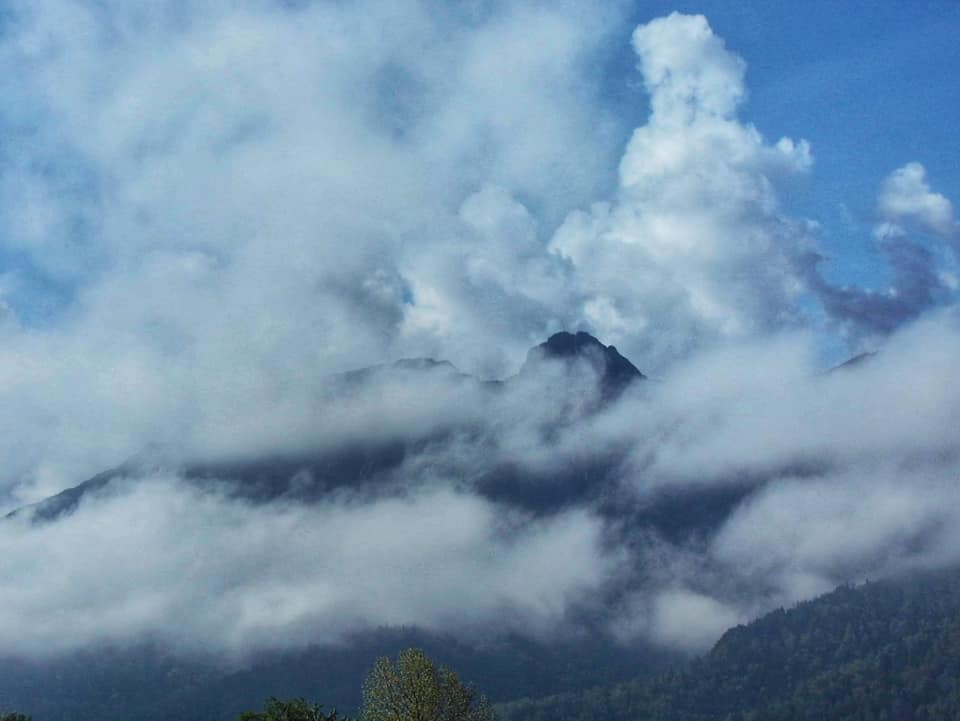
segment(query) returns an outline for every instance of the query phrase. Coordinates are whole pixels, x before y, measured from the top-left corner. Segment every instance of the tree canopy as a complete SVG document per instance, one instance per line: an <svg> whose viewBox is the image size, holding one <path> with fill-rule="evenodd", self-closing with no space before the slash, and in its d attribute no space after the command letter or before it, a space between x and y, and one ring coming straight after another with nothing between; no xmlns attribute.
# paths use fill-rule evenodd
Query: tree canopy
<svg viewBox="0 0 960 721"><path fill-rule="evenodd" d="M248 711L243 713L238 717L238 721L348 721L340 718L336 710L329 713L324 712L321 705L312 703L302 698L283 700L271 697L262 711Z"/></svg>
<svg viewBox="0 0 960 721"><path fill-rule="evenodd" d="M450 669L436 664L420 649L411 648L401 652L395 662L386 656L378 659L363 684L363 703L360 721L492 721L494 716L486 698L478 694L473 686L461 682L456 673Z"/></svg>

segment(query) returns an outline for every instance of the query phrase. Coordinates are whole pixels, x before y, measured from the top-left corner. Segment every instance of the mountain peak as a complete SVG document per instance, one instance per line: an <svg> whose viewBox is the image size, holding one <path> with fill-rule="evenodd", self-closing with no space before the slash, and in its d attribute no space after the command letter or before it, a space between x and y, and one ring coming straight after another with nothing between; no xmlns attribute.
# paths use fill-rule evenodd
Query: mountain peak
<svg viewBox="0 0 960 721"><path fill-rule="evenodd" d="M551 335L547 341L537 346L547 355L553 357L563 357L579 355L589 348L605 349L606 347L596 338L588 333L581 331L574 333L563 331Z"/></svg>
<svg viewBox="0 0 960 721"><path fill-rule="evenodd" d="M532 348L529 352L521 373L530 371L539 363L545 360L563 360L586 359L596 368L601 379L605 395L618 395L630 382L647 378L628 359L621 355L613 345L607 346L591 334L581 331L574 333L563 331L554 334L546 341Z"/></svg>

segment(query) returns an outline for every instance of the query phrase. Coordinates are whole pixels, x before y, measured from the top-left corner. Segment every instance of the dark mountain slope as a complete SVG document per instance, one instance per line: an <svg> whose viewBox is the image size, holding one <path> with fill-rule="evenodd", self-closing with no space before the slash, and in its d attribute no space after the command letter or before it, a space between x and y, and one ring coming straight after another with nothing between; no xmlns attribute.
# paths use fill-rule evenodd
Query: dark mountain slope
<svg viewBox="0 0 960 721"><path fill-rule="evenodd" d="M531 349L525 363L520 372L521 375L538 372L543 363L549 361L560 361L567 362L586 361L600 380L603 400L611 400L620 395L631 382L647 379L630 361L620 354L614 346L605 346L596 338L585 332L570 333L562 332L553 335L545 342Z"/></svg>
<svg viewBox="0 0 960 721"><path fill-rule="evenodd" d="M318 441L317 448L268 453L252 457L176 462L158 452L147 452L34 505L11 512L9 517L30 514L34 521L49 521L74 510L85 495L104 489L111 482L140 477L163 470L209 487L215 483L229 494L263 503L278 498L307 502L316 501L335 488L369 486L387 487L399 481L405 463L433 455L442 456L451 441L473 448L476 464L452 470L474 480L484 495L537 510L551 509L580 498L593 487L600 488L616 469L615 457L589 458L558 475L554 469L545 472L551 482L545 484L532 469L498 461L485 420L426 429L423 433L406 432L349 440L332 445ZM500 397L547 370L544 364L561 363L566 378L583 376L583 384L574 388L547 386L549 393L588 392L593 385L599 386L600 407L613 401L632 383L646 378L628 360L587 333L558 333L531 350L519 376L503 381L483 382L460 372L450 363L426 358L406 359L390 364L351 371L329 379L327 404L348 404L358 392L376 397L378 385L414 385L423 394L438 393L462 383L473 389L479 399ZM550 419L557 427L574 422L593 407Z"/></svg>
<svg viewBox="0 0 960 721"><path fill-rule="evenodd" d="M351 493L400 493L414 479L442 476L495 502L536 514L550 514L574 505L590 504L624 532L639 539L650 531L675 543L692 535L703 537L722 522L732 508L757 486L755 481L729 483L718 488L670 490L640 500L620 491L626 448L600 448L562 457L552 450L544 462L533 463L500 446L503 437L532 432L542 447L559 449L592 415L612 405L632 385L647 379L629 360L587 333L558 333L531 350L519 374L504 381L483 382L461 373L449 363L426 359L409 359L341 374L331 379L325 401L332 409L363 393L368 402L390 404L381 388L415 386L420 394L442 396L453 388L467 389L466 397L487 405L474 417L420 431L403 429L306 449L246 457L179 462L170 454L154 448L41 502L12 512L9 516L30 516L34 522L49 522L76 509L83 498L159 472L171 472L196 485L261 504L276 500L310 503L321 501L336 489L349 489ZM547 413L522 417L527 402L551 407ZM504 428L503 409L515 416ZM540 393L551 397L542 403Z"/></svg>
<svg viewBox="0 0 960 721"><path fill-rule="evenodd" d="M954 570L843 588L787 611L780 609L750 624L729 630L709 654L682 669L653 679L643 679L583 693L571 693L538 700L525 700L501 706L502 721L585 721L600 718L610 721L666 720L727 721L757 719L776 721L898 719L960 719L960 571Z"/></svg>

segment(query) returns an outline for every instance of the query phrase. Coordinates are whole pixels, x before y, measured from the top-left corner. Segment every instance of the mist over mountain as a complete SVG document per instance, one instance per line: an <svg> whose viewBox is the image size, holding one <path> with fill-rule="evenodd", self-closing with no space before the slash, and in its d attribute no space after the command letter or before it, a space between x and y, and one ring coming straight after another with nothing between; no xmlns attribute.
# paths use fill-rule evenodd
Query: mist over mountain
<svg viewBox="0 0 960 721"><path fill-rule="evenodd" d="M236 710L217 695L287 677L298 694L314 672L345 704L368 657L413 642L457 659L500 700L588 687L706 651L731 627L848 584L952 567L960 561L960 311L960 231L954 125L959 9L950 3L890 4L875 14L781 3L709 4L713 19L658 3L398 0L11 0L0 11L0 629L0 707L48 699L46 718L122 714L155 675L137 714L192 708L225 718Z"/></svg>
<svg viewBox="0 0 960 721"><path fill-rule="evenodd" d="M797 349L778 348L757 366L758 348L690 364L681 375L651 382L615 349L582 332L556 334L532 349L518 374L500 381L478 380L439 360L403 361L330 377L318 402L325 404L314 449L295 445L269 453L189 459L170 448L149 448L118 467L8 516L0 526L10 562L34 563L6 607L35 618L31 626L7 626L2 697L49 718L73 718L60 701L41 703L41 696L73 700L86 715L109 686L115 700L97 706L103 718L164 718L172 714L229 717L269 693L309 693L320 684L331 702L355 709L360 679L374 657L414 643L452 660L500 701L589 687L655 671L711 644L727 627L843 582L959 563L952 522L953 438L916 434L908 462L902 450L871 445L869 462L838 435L863 431L848 394L896 403L900 364L918 365L909 342L907 361L896 357L896 346L825 375L808 366L776 366ZM718 450L732 434L754 436L763 429L767 454ZM828 413L816 429L792 414L797 407ZM905 460L891 474L890 453ZM710 458L696 473L697 453ZM14 607L30 598L39 608Z"/></svg>
<svg viewBox="0 0 960 721"><path fill-rule="evenodd" d="M951 517L957 449L947 419L958 411L938 394L908 420L895 410L902 401L901 367L926 368L932 379L949 370L949 353L928 357L917 328L874 358L825 375L800 361L804 343L796 338L699 359L671 377L651 382L624 357L589 334L559 333L532 349L519 373L500 382L481 381L439 361L406 361L329 377L317 399L313 447L298 441L267 450L191 456L184 450L152 449L38 504L13 512L0 529L14 550L23 543L23 563L63 552L64 538L81 538L69 563L37 563L18 612L36 616L36 624L6 628L8 647L44 657L98 643L156 641L184 651L242 658L259 650L300 647L379 626L415 626L472 640L519 633L532 639L569 638L586 631L626 644L642 642L676 650L701 650L731 624L852 580L956 562ZM45 596L58 608L73 608L76 620L42 610ZM61 591L48 598L46 583Z"/></svg>
<svg viewBox="0 0 960 721"><path fill-rule="evenodd" d="M8 518L24 517L35 523L52 521L76 509L86 496L135 479L171 472L203 489L218 486L229 496L262 502L277 500L318 501L339 489L375 491L397 489L413 472L411 464L421 473L437 472L443 461L473 464L474 468L444 468L446 473L472 479L484 495L494 495L506 503L528 504L541 508L577 501L575 485L590 485L594 493L602 492L604 474L609 475L618 458L592 458L593 467L550 479L536 478L537 470L510 466L511 458L497 458L496 423L536 391L557 395L551 416L509 419L513 424L539 423L538 432L549 435L603 409L645 376L624 357L589 334L560 332L532 349L517 376L501 381L482 381L460 372L449 362L430 359L405 359L385 365L355 370L329 378L321 402L332 405L333 422L343 421L342 411L383 400L382 417L390 417L395 392L471 402L475 408L464 419L438 405L424 406L422 415L405 401L403 411L416 415L422 423L385 431L353 429L351 434L342 427L332 440L319 433L315 447L272 448L259 455L243 453L223 459L178 459L178 449L154 447L142 451L124 463L42 501L10 512ZM460 445L461 459L452 458L451 444ZM543 491L549 483L556 498ZM525 494L523 484L536 486Z"/></svg>

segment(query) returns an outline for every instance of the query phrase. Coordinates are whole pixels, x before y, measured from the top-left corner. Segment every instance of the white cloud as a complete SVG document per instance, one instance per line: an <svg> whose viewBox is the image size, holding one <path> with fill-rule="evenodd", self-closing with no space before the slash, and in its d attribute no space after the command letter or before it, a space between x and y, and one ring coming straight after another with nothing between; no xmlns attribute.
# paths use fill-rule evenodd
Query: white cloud
<svg viewBox="0 0 960 721"><path fill-rule="evenodd" d="M922 232L931 233L949 241L956 240L960 231L960 225L956 220L951 202L941 194L933 192L927 180L925 167L920 162L911 162L892 172L885 180L878 199L878 207L881 217L890 222L904 225Z"/></svg>
<svg viewBox="0 0 960 721"><path fill-rule="evenodd" d="M746 93L743 81L746 65L741 58L727 51L724 41L713 33L705 17L701 15L690 16L674 12L670 16L654 20L637 28L633 35L633 45L639 57L645 85L650 95L654 114L661 122L685 125L696 119L696 115L732 117Z"/></svg>
<svg viewBox="0 0 960 721"><path fill-rule="evenodd" d="M311 3L298 8L263 2L143 3L45 0L13 5L0 50L9 93L0 118L12 152L0 169L0 230L6 247L53 284L58 303L40 328L5 329L4 361L21 383L7 385L1 405L19 420L0 444L5 486L17 482L25 499L61 488L171 434L201 445L209 428L250 438L243 426L263 425L262 449L279 431L312 416L312 398L326 374L406 355L435 355L486 375L504 375L563 317L563 265L546 254L537 220L512 199L520 196L538 208L538 218L556 218L593 194L616 155L617 125L595 101L592 59L612 28L617 11L605 3L551 7L509 3L477 16L422 2ZM13 313L41 304L45 286L26 290L15 278L2 287Z"/></svg>
<svg viewBox="0 0 960 721"><path fill-rule="evenodd" d="M709 596L681 589L672 589L660 593L655 600L653 609L652 636L655 640L669 647L693 651L698 651L714 643L725 630L744 620L737 610L717 601Z"/></svg>
<svg viewBox="0 0 960 721"><path fill-rule="evenodd" d="M610 573L618 558L601 550L598 520L579 510L539 521L508 513L478 498L441 489L370 503L335 500L316 506L281 505L255 506L190 489L172 478L158 477L127 486L119 482L61 522L31 527L9 522L0 526L4 550L0 640L6 653L49 656L103 642L126 643L150 639L189 652L241 655L257 649L301 647L322 638L328 642L361 629L386 624L468 633L473 628L497 628L544 634L555 632L569 605Z"/></svg>
<svg viewBox="0 0 960 721"><path fill-rule="evenodd" d="M785 179L803 173L812 165L808 144L784 139L770 146L753 126L741 123L734 113L745 95L743 60L727 50L703 17L674 14L639 27L633 37L641 74L651 97L652 111L647 124L635 130L620 164L620 185L616 200L570 216L551 241L551 248L574 265L576 286L585 299L580 320L620 347L646 368L661 368L672 359L720 339L749 337L793 324L798 318L797 297L803 286L795 261L811 241L805 224L786 217L780 210L775 186Z"/></svg>
<svg viewBox="0 0 960 721"><path fill-rule="evenodd" d="M679 358L716 342L761 336L803 323L800 297L810 283L811 226L782 212L777 191L812 164L804 141L768 142L736 113L746 93L744 64L699 16L670 15L638 27L632 40L653 108L647 123L636 129L620 162L619 186L610 201L588 205L612 175L618 129L592 87L595 54L612 35L618 13L605 3L550 6L508 3L476 16L417 2L313 3L294 10L265 3L88 4L66 0L20 3L0 50L12 91L0 120L17 141L0 174L0 220L6 244L55 287L57 310L39 327L6 324L2 358L9 378L0 401L16 421L0 442L0 459L23 500L39 497L111 465L157 439L199 446L232 436L266 449L281 433L306 434L324 374L406 355L448 358L467 371L498 378L515 371L528 348L561 327L591 329L648 371L661 372ZM814 289L837 316L870 318L885 333L938 302L930 290L937 274L912 272L892 299L819 284ZM15 273L0 286L11 317L40 302ZM924 270L922 251L897 243L898 267Z"/></svg>

